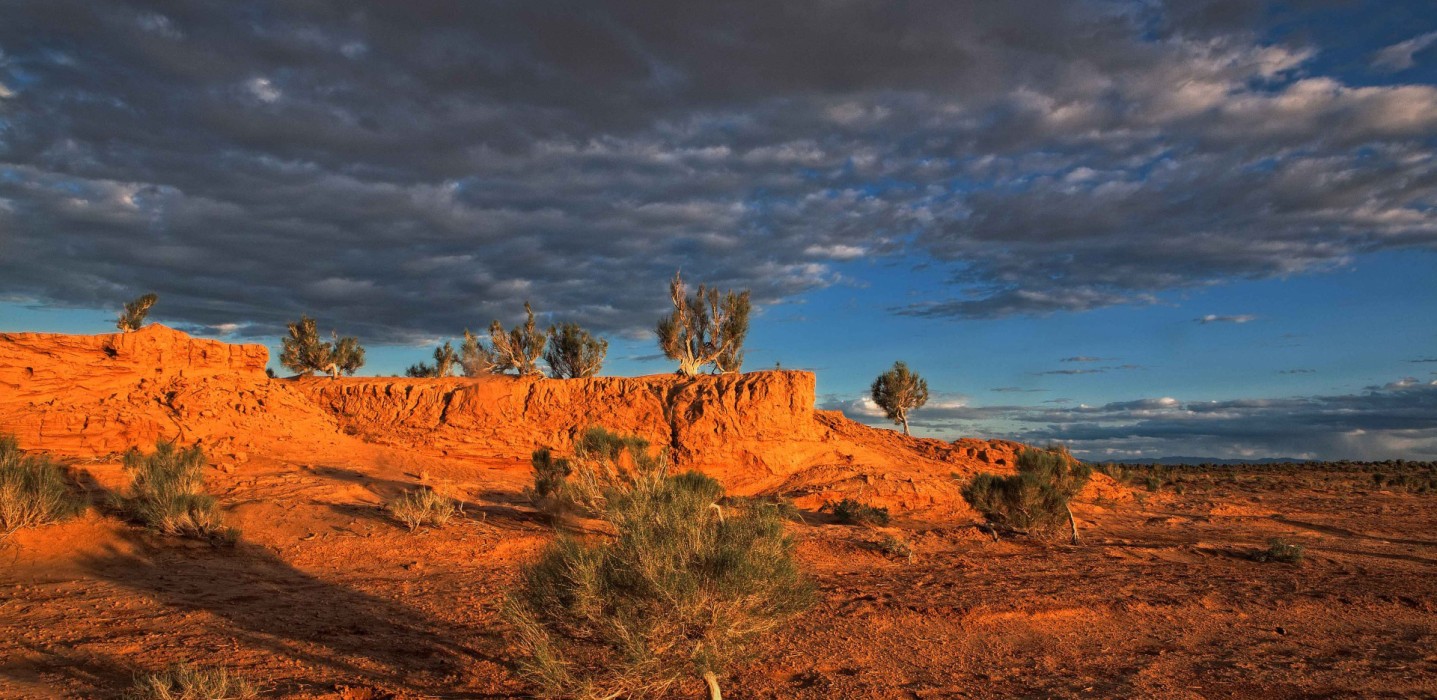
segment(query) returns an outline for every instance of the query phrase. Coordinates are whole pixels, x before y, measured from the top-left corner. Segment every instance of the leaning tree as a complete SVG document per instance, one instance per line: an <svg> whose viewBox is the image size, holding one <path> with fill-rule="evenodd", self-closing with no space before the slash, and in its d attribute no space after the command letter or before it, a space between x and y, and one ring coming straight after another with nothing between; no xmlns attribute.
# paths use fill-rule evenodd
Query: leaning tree
<svg viewBox="0 0 1437 700"><path fill-rule="evenodd" d="M905 435L910 435L908 417L909 411L922 407L928 399L929 394L926 381L910 370L904 362L898 360L890 370L877 377L871 387L871 396L874 401L885 413L888 418L901 426Z"/></svg>
<svg viewBox="0 0 1437 700"><path fill-rule="evenodd" d="M156 293L148 293L124 304L124 309L119 316L116 327L124 333L140 329L150 309L159 300Z"/></svg>
<svg viewBox="0 0 1437 700"><path fill-rule="evenodd" d="M660 347L666 357L679 363L678 373L692 377L708 365L713 365L715 373L738 372L743 362L743 344L747 332L750 309L750 292L721 291L701 284L693 295L689 295L680 275L676 274L669 287L674 310L658 322L656 329Z"/></svg>

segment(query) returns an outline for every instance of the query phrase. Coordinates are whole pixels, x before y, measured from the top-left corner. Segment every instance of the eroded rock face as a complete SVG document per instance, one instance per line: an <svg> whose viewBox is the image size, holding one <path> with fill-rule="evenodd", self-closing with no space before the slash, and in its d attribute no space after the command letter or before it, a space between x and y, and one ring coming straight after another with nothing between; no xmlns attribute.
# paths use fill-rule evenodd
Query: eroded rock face
<svg viewBox="0 0 1437 700"><path fill-rule="evenodd" d="M198 339L154 324L134 333L93 336L0 334L0 430L17 434L24 447L72 457L94 457L169 438L204 445L213 459L241 462L255 455L288 455L290 459L336 462L364 460L363 444L386 446L417 455L527 475L531 451L544 445L565 452L590 425L641 436L668 450L677 467L698 469L719 478L731 492L787 494L807 508L841 497L859 498L901 509L964 511L957 475L1012 470L1018 443L966 439L953 442L909 437L856 423L837 413L815 410L815 376L809 372L775 371L687 378L671 375L561 380L499 376L471 379L308 378L276 380L266 377L267 348Z"/></svg>

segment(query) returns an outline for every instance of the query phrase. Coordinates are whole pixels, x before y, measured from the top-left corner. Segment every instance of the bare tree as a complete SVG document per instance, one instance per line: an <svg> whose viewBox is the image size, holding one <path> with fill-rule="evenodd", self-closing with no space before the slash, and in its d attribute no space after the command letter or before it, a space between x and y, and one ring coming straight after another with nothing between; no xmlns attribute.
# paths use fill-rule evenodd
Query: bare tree
<svg viewBox="0 0 1437 700"><path fill-rule="evenodd" d="M713 365L715 373L737 372L741 366L743 358L742 346L747 333L750 308L750 291L736 293L731 290L723 292L700 285L693 296L689 296L680 275L676 274L670 285L671 300L674 306L673 312L659 321L656 329L660 347L667 358L679 362L679 374L693 377L707 365Z"/></svg>
<svg viewBox="0 0 1437 700"><path fill-rule="evenodd" d="M541 376L542 372L538 369L537 361L543 354L548 337L536 327L535 317L530 304L526 301L525 306L527 317L525 324L506 332L500 321L494 320L489 328L495 365L500 371L515 370L520 376Z"/></svg>
<svg viewBox="0 0 1437 700"><path fill-rule="evenodd" d="M156 293L148 293L125 304L123 312L118 316L117 328L126 333L140 329L150 309L159 299Z"/></svg>
<svg viewBox="0 0 1437 700"><path fill-rule="evenodd" d="M871 385L871 395L875 403L884 410L887 417L901 425L905 435L909 435L908 415L910 411L923 406L928 399L928 388L925 380L915 373L911 372L903 361L894 362L893 368L879 376Z"/></svg>

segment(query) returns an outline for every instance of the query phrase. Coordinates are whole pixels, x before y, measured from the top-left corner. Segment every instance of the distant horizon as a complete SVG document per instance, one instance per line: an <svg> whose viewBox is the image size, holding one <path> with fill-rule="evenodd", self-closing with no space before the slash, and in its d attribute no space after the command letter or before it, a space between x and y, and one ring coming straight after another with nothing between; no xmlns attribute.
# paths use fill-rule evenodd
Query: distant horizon
<svg viewBox="0 0 1437 700"><path fill-rule="evenodd" d="M121 5L59 1L16 6L0 28L0 331L104 332L122 302L152 290L161 296L152 318L200 336L277 344L286 323L306 314L369 348L368 374L398 374L465 330L516 320L529 300L543 325L574 320L610 340L606 375L666 373L652 334L671 276L754 294L746 369L777 366L817 371L819 406L874 425L888 424L866 394L874 377L900 359L929 381L932 399L912 416L914 434L947 439L971 435L1063 444L1095 460L1203 454L1214 458L1437 459L1437 57L1437 7L1420 0L1305 6L1262 2L846 4L815 13L769 2L734 6L593 1L579 14L473 3L432 11L364 1L337 13L318 5Z"/></svg>

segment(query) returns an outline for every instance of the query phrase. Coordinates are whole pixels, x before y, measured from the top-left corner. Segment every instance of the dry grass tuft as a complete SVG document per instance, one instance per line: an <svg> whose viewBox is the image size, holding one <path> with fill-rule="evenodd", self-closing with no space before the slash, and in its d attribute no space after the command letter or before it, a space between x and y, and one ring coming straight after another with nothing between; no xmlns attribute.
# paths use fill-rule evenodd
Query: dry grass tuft
<svg viewBox="0 0 1437 700"><path fill-rule="evenodd" d="M124 466L132 479L127 496L118 500L117 505L135 519L164 534L207 539L215 542L232 544L238 539L239 531L225 526L223 516L214 497L205 491L203 471L206 459L201 447L179 448L172 442L160 441L154 453L146 455L134 449L125 455Z"/></svg>
<svg viewBox="0 0 1437 700"><path fill-rule="evenodd" d="M64 520L83 512L87 504L85 498L70 487L60 466L42 457L27 455L19 449L17 440L11 435L0 435L0 539L21 528L37 526Z"/></svg>
<svg viewBox="0 0 1437 700"><path fill-rule="evenodd" d="M426 524L436 528L444 526L452 517L460 512L457 501L426 486L404 493L388 502L385 507L394 517L413 531Z"/></svg>
<svg viewBox="0 0 1437 700"><path fill-rule="evenodd" d="M177 664L161 671L136 676L134 684L124 696L124 700L247 700L258 697L259 693L256 687L246 679L232 674L223 667L198 667L188 664Z"/></svg>

